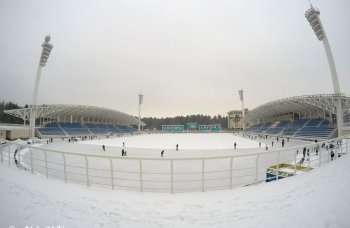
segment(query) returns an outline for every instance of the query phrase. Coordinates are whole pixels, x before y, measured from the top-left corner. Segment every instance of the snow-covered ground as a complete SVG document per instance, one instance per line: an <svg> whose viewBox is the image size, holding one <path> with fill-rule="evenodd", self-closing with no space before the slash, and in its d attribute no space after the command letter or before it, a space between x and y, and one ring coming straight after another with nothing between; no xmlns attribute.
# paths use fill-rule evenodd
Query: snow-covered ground
<svg viewBox="0 0 350 228"><path fill-rule="evenodd" d="M350 156L347 155L306 174L269 183L221 191L198 193L173 194L128 192L97 188L87 188L83 186L51 179L21 171L15 167L7 167L4 163L0 163L0 227L23 227L27 226L40 227L50 226L79 227L270 227L350 227L350 191Z"/></svg>
<svg viewBox="0 0 350 228"><path fill-rule="evenodd" d="M89 141L84 141L83 143L95 145L115 146L120 147L124 144L126 147L133 148L143 148L158 149L175 149L178 143L180 149L199 149L203 150L214 149L233 149L235 141L238 148L258 148L259 146L258 142L245 138L235 136L231 133L200 133L196 134L192 133L180 133L178 134L146 134L128 137L128 136L118 138Z"/></svg>

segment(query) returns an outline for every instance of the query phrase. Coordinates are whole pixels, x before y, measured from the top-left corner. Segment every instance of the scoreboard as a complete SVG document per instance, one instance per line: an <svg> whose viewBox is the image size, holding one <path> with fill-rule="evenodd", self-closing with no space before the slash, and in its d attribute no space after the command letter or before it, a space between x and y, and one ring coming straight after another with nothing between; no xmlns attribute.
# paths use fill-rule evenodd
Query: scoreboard
<svg viewBox="0 0 350 228"><path fill-rule="evenodd" d="M197 128L197 123L186 123L186 130L196 130Z"/></svg>
<svg viewBox="0 0 350 228"><path fill-rule="evenodd" d="M162 125L162 131L173 132L183 132L185 128L184 129L184 125Z"/></svg>
<svg viewBox="0 0 350 228"><path fill-rule="evenodd" d="M199 125L199 131L210 131L211 128L209 127L212 125Z"/></svg>
<svg viewBox="0 0 350 228"><path fill-rule="evenodd" d="M213 124L211 125L199 125L199 131L212 132L218 131L222 130L221 124Z"/></svg>

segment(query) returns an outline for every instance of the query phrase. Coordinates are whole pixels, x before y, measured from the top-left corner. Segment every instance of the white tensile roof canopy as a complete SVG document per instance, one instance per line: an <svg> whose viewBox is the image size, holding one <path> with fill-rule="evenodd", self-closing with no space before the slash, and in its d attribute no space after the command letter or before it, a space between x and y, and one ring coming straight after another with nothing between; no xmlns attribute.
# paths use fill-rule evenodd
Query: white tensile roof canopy
<svg viewBox="0 0 350 228"><path fill-rule="evenodd" d="M103 123L119 125L138 125L139 120L133 116L116 110L98 107L83 105L65 105L60 104L56 105L47 105L37 106L36 118L45 118L53 120L60 122L75 122L98 123ZM24 120L29 120L32 108L26 108L22 109L6 110L4 112L10 115L18 117ZM141 125L144 126L146 125L141 120Z"/></svg>
<svg viewBox="0 0 350 228"><path fill-rule="evenodd" d="M296 113L305 118L309 117L322 116L325 114L336 114L336 104L340 98L343 114L350 113L350 97L347 97L343 94L336 95L334 94L322 94L320 95L312 95L300 96L282 99L274 101L261 105L254 109L250 111L244 116L243 121L247 123L269 122L279 116L287 114Z"/></svg>

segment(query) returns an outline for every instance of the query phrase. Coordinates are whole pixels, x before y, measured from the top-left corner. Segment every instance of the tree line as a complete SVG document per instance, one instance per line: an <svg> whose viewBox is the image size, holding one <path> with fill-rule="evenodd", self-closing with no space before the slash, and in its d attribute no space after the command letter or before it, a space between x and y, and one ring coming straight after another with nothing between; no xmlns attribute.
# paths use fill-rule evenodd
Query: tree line
<svg viewBox="0 0 350 228"><path fill-rule="evenodd" d="M142 121L146 124L145 129L154 130L160 130L162 129L162 125L186 125L186 123L196 123L199 125L222 124L221 125L222 128L227 128L228 121L228 117L224 117L220 115L214 116L198 114L196 115L190 115L182 116L170 117L162 118L148 117L142 118Z"/></svg>

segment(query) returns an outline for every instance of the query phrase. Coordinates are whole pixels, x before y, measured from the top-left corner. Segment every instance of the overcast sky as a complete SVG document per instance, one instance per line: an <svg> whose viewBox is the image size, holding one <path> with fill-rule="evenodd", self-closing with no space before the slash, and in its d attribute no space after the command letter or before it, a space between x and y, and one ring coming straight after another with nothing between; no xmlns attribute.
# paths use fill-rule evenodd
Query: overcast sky
<svg viewBox="0 0 350 228"><path fill-rule="evenodd" d="M332 81L325 52L322 43L318 41L304 15L309 6L308 0L147 0L104 1L80 0L41 1L37 0L0 0L0 100L16 102L20 105L31 104L34 85L42 43L46 34L51 34L51 42L54 46L46 67L43 69L39 92L38 104L82 104L115 109L133 115L138 114L138 93L144 94L144 102L142 108L142 116L152 116L161 117L194 114L226 115L229 110L242 108L237 90L244 89L246 107L252 109L267 102L292 96L333 93ZM350 85L350 0L313 0L312 4L322 12L320 16L328 36L335 60L342 92L349 95Z"/></svg>

